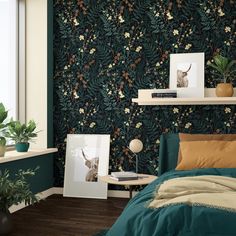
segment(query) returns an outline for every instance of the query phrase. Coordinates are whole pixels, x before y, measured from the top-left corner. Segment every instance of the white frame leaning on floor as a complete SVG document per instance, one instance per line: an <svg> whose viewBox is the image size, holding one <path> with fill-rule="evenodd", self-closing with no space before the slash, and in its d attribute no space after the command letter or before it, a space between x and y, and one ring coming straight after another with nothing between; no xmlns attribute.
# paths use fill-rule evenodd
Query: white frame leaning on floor
<svg viewBox="0 0 236 236"><path fill-rule="evenodd" d="M108 174L109 157L110 147L110 135L94 134L68 134L67 137L66 158L65 165L65 174L64 183L63 196L70 197L94 198L107 199L107 184L97 179L98 176L104 176Z"/></svg>
<svg viewBox="0 0 236 236"><path fill-rule="evenodd" d="M177 97L184 98L204 98L204 61L205 61L204 57L204 53L179 53L177 54L170 54L170 71L169 88L173 90L177 90ZM188 83L188 87L178 87L177 84L178 79L176 78L180 75L177 73L182 73Z"/></svg>

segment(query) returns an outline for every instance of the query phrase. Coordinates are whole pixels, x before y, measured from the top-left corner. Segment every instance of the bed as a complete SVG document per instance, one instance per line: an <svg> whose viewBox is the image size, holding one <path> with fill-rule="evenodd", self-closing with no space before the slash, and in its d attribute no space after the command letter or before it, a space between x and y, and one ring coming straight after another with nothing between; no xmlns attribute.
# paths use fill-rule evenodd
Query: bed
<svg viewBox="0 0 236 236"><path fill-rule="evenodd" d="M199 235L230 236L236 235L236 205L236 197L235 193L236 175L236 168L223 168L197 168L189 170L175 170L178 160L180 142L178 134L165 134L161 136L159 163L159 178L150 184L143 190L138 193L128 204L120 216L115 223L104 235L109 236L197 236ZM177 181L189 180L187 179L202 180L202 178L210 178L214 183L210 183L211 192L211 196L217 200L221 200L222 205L211 205L211 201L214 202L208 195L205 199L208 203L204 204L193 204L189 199L189 194L187 194L187 200L168 203L161 194L165 195L168 190L170 194L176 194L171 191L178 188L182 198L183 188L186 182L181 187ZM162 187L166 184L174 181L174 188L169 186L160 193ZM228 185L218 185L223 178L230 182ZM190 191L199 191L198 187L194 188L195 185L190 182ZM196 192L195 196L201 196L208 193L203 186L203 193ZM152 205L155 200L165 201L156 206ZM235 145L235 140L227 143L231 144ZM225 192L226 196L221 195L216 195ZM224 191L222 192L218 186L222 187Z"/></svg>

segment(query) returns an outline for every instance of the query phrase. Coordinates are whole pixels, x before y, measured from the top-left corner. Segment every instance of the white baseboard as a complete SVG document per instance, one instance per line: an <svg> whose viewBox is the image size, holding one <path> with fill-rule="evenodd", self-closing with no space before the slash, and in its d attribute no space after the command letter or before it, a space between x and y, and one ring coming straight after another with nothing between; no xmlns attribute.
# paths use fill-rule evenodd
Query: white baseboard
<svg viewBox="0 0 236 236"><path fill-rule="evenodd" d="M58 187L54 187L37 194L36 195L40 200L43 199L44 199L54 194L63 194L63 188ZM126 198L129 198L129 191L113 190L108 190L108 197ZM26 207L25 202L21 203L20 204L11 206L9 209L11 213L15 212ZM134 196L139 192L134 191L133 192L133 196Z"/></svg>
<svg viewBox="0 0 236 236"><path fill-rule="evenodd" d="M108 197L124 198L129 198L129 191L113 190L108 190ZM61 187L56 187L52 188L54 189L54 194L63 194L63 188ZM132 195L133 194L134 197L138 192L137 191L133 191Z"/></svg>
<svg viewBox="0 0 236 236"><path fill-rule="evenodd" d="M56 187L52 188L54 189L54 194L63 194L63 188L61 187Z"/></svg>
<svg viewBox="0 0 236 236"><path fill-rule="evenodd" d="M108 197L123 198L129 198L129 191L113 190L108 190ZM132 196L134 196L138 193L137 191L133 191L132 194Z"/></svg>
<svg viewBox="0 0 236 236"><path fill-rule="evenodd" d="M41 200L42 199L44 199L54 194L54 188L51 188L35 195ZM9 208L9 211L12 213L26 207L25 203L23 202L17 205L14 205Z"/></svg>

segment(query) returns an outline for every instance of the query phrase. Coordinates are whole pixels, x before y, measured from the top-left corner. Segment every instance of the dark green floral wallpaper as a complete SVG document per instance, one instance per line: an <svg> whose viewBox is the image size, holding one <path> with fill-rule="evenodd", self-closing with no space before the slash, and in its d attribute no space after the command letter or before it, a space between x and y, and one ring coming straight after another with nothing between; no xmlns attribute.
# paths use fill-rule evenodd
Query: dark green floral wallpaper
<svg viewBox="0 0 236 236"><path fill-rule="evenodd" d="M128 153L127 146L130 140L136 137L141 139L144 144L144 149L140 156L140 172L157 174L158 168L158 152L160 135L165 132L236 133L236 115L235 106L139 106L131 102L131 98L136 97L138 89L159 88L168 88L169 66L169 54L181 52L205 52L206 62L210 61L215 54L219 52L228 57L236 58L236 4L234 0L221 1L185 0L168 1L160 0L54 0L54 117L55 145L60 149L55 163L56 167L56 186L63 185L66 138L67 133L111 134L111 146L109 167L110 171L122 169L126 170L134 168L134 162ZM205 73L205 86L214 87L217 81L209 72L207 67Z"/></svg>

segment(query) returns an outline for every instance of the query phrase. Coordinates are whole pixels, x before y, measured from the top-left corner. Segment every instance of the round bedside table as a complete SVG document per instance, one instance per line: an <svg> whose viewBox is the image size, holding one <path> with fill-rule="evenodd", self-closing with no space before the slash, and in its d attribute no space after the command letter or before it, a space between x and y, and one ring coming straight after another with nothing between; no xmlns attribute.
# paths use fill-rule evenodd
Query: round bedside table
<svg viewBox="0 0 236 236"><path fill-rule="evenodd" d="M102 176L98 176L98 180L99 179L104 182L111 184L118 185L125 185L129 186L129 196L131 200L132 196L133 186L142 185L146 185L150 183L156 179L157 177L157 176L145 174L138 174L138 179L126 181L118 181L111 178L110 175Z"/></svg>

